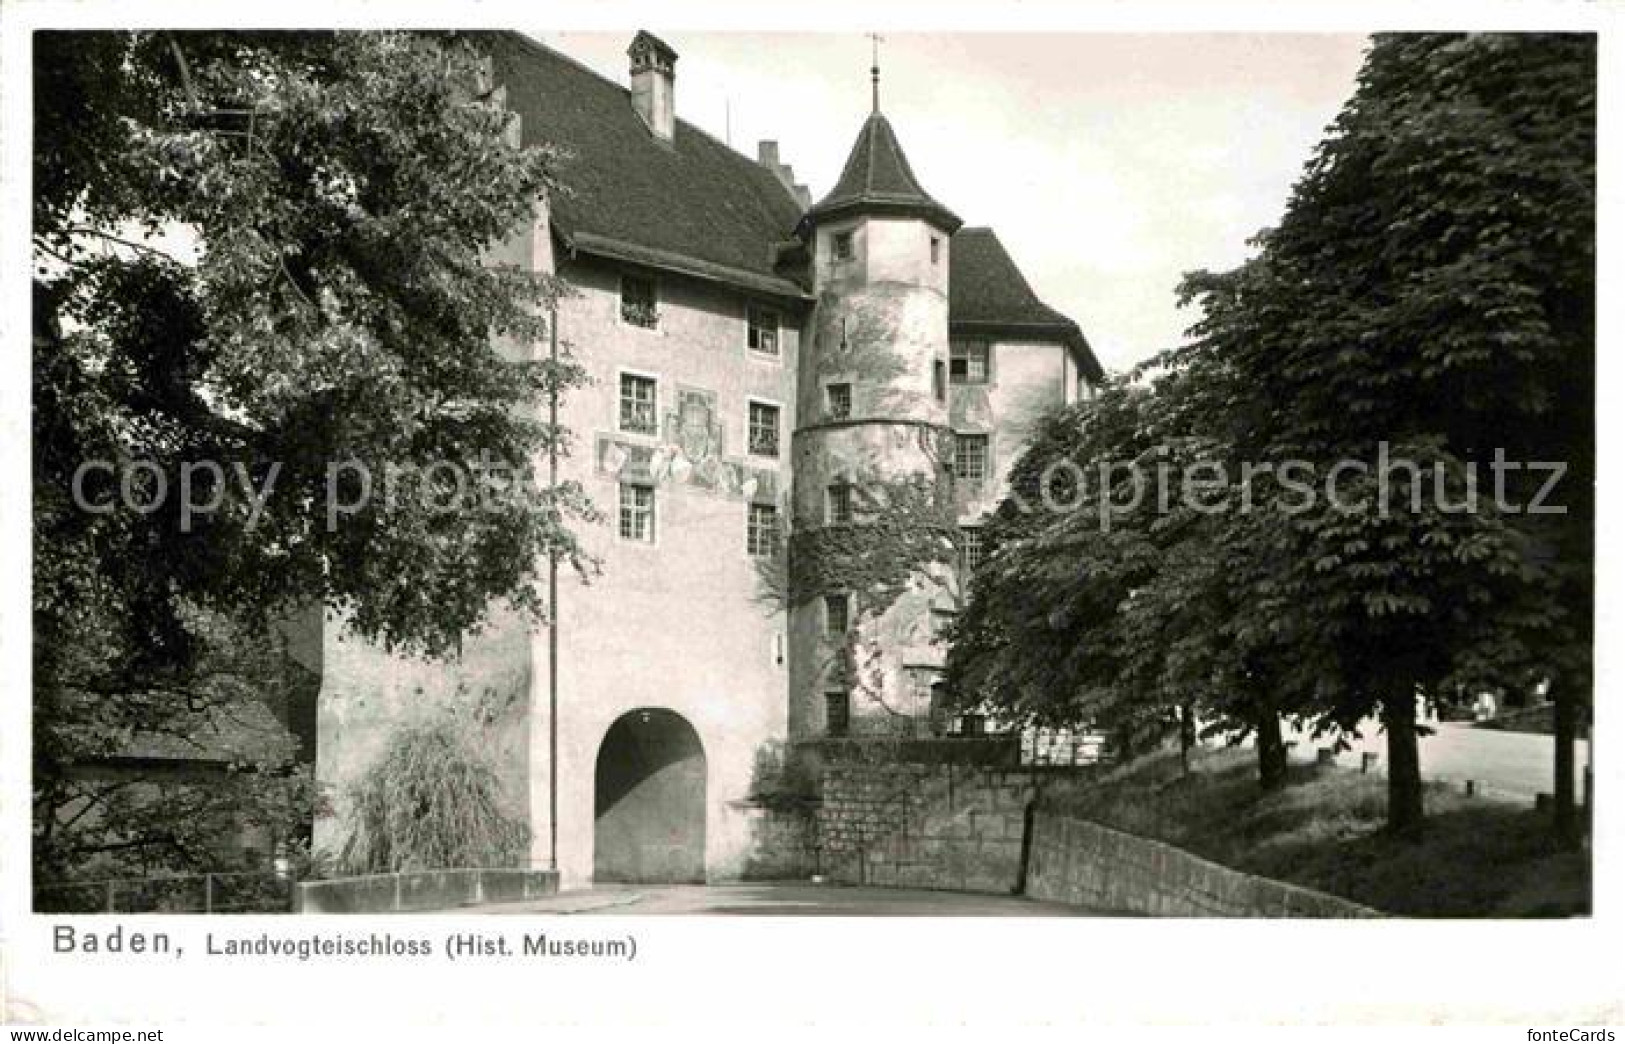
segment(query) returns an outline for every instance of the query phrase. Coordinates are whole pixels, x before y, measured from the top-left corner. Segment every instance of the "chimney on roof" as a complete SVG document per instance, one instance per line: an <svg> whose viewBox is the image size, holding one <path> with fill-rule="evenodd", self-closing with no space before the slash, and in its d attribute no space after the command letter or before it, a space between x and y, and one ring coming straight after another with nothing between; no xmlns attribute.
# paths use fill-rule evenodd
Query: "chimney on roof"
<svg viewBox="0 0 1625 1044"><path fill-rule="evenodd" d="M671 141L674 135L675 119L674 87L676 52L661 40L646 31L639 30L627 51L630 61L631 98L634 109L654 134L665 141Z"/></svg>
<svg viewBox="0 0 1625 1044"><path fill-rule="evenodd" d="M772 172L791 195L796 199L802 210L806 210L811 204L810 192L805 185L798 184L795 180L793 167L780 161L778 142L770 140L759 140L757 163Z"/></svg>

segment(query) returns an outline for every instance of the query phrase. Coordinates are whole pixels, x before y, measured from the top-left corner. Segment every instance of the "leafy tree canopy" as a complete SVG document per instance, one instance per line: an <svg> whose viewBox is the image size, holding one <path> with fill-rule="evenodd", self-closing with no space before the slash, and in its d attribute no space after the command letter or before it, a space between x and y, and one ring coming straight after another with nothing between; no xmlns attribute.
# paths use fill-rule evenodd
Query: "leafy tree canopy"
<svg viewBox="0 0 1625 1044"><path fill-rule="evenodd" d="M481 70L471 46L401 34L46 34L36 38L36 485L39 490L41 622L48 626L85 599L92 576L113 586L130 614L133 643L160 659L181 659L176 597L252 613L318 599L347 609L359 631L392 644L442 653L482 618L493 595L540 610L531 581L548 552L578 553L560 517L579 503L575 491L501 501L501 510L469 510L440 461L471 469L484 458L524 467L561 436L523 408L580 378L579 369L502 352L497 337L524 346L540 340L555 284L535 274L488 262L488 250L531 219L534 201L554 187L555 151L510 142L507 113L475 96ZM68 503L75 471L87 460L158 462L170 493L156 511L88 514ZM330 467L353 459L373 469L373 494L381 493L385 464L397 466L396 497L377 496L328 525ZM222 507L182 525L177 489L182 461L217 461L226 481L197 473L195 501L219 493ZM114 490L103 471L84 475L86 499L101 504ZM137 473L136 502L153 503L157 479ZM359 500L358 474L342 471L339 498ZM240 463L253 489L232 472Z"/></svg>
<svg viewBox="0 0 1625 1044"><path fill-rule="evenodd" d="M1012 497L994 528L1005 544L977 576L951 667L973 696L1057 710L1205 699L1222 712L1260 704L1345 729L1379 708L1390 733L1392 818L1409 830L1421 814L1412 703L1417 691L1445 696L1457 685L1526 687L1544 677L1570 702L1589 691L1593 459L1595 38L1536 34L1405 34L1375 38L1354 93L1309 162L1279 224L1256 238L1257 256L1233 272L1188 275L1178 296L1202 310L1186 341L1143 369L1148 385L1117 385L1052 423L1012 473ZM1103 483L1075 514L1027 513L1038 476L1058 460L1179 463L1171 493L1175 507L1121 513L1109 531L1096 525ZM1198 461L1224 467L1221 511L1192 511L1187 480ZM1543 490L1551 472L1528 462L1561 462L1568 471L1554 491ZM1292 461L1313 485L1306 497L1281 469ZM1523 465L1494 475L1497 459ZM1543 495L1550 514L1528 510Z"/></svg>
<svg viewBox="0 0 1625 1044"><path fill-rule="evenodd" d="M392 33L45 33L35 34L34 373L36 831L48 830L68 763L117 747L134 714L146 729L164 723L147 694L199 691L218 641L234 644L302 605L335 606L360 634L406 652L445 655L503 599L532 616L546 612L536 574L551 555L590 569L566 523L591 511L574 485L550 491L533 474L535 461L567 442L536 404L583 379L579 367L535 351L558 287L550 278L501 263L500 245L532 220L535 202L558 186L559 151L517 143L507 112L483 99L485 68L471 44L454 36Z"/></svg>

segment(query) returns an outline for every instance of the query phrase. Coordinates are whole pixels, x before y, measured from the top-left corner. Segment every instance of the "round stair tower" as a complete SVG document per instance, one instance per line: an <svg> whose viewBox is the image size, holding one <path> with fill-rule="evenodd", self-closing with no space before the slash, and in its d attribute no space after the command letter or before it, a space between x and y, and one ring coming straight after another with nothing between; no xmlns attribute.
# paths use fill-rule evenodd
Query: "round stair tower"
<svg viewBox="0 0 1625 1044"><path fill-rule="evenodd" d="M790 659L790 738L921 733L928 727L932 689L945 653L934 637L956 602L951 430L948 426L948 250L961 220L921 189L889 124L877 107L864 124L835 189L806 213L798 230L808 246L817 301L801 358L792 446L794 457L793 516L789 543Z"/></svg>

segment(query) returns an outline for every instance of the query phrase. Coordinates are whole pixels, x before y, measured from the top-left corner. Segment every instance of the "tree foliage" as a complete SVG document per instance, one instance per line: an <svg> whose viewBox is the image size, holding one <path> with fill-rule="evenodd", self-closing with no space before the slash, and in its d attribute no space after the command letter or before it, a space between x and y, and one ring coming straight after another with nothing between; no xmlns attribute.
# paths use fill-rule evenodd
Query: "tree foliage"
<svg viewBox="0 0 1625 1044"><path fill-rule="evenodd" d="M291 671L281 640L236 628L228 618L190 609L183 619L201 651L181 685L111 693L64 687L42 692L36 736L35 762L49 770L35 774L35 890L44 908L83 896L69 882L194 872L263 870L274 852L298 870L309 855L304 839L314 809L321 808L308 765L300 764L297 742L271 710L297 700L315 681ZM108 620L86 616L83 639L62 654L78 663L76 673L87 677L106 671Z"/></svg>
<svg viewBox="0 0 1625 1044"><path fill-rule="evenodd" d="M151 718L136 693L195 691L213 649L197 613L254 636L299 605L332 605L360 635L409 652L449 654L501 599L537 617L546 611L536 572L552 554L589 568L566 523L590 510L573 484L552 492L536 479L534 462L567 441L534 404L582 379L576 364L534 358L557 287L548 277L495 262L494 248L531 220L536 199L556 189L557 151L516 144L505 112L481 99L483 67L473 47L455 36L390 33L136 33L36 33L34 204L34 587L37 833L50 829L49 791L73 762L117 744L125 717ZM94 728L81 728L87 698L96 709Z"/></svg>
<svg viewBox="0 0 1625 1044"><path fill-rule="evenodd" d="M1212 461L1226 476L1220 511L1179 509L1124 515L1111 532L1090 532L1091 512L1011 523L1006 545L978 578L953 666L972 691L1016 707L1036 703L1069 716L1092 706L1147 706L1188 699L1259 721L1283 711L1338 730L1378 712L1389 735L1390 825L1407 834L1420 828L1421 796L1413 711L1417 694L1446 699L1458 686L1527 688L1547 678L1563 706L1589 692L1593 458L1595 38L1536 34L1408 34L1375 38L1352 97L1310 160L1278 226L1257 237L1255 258L1232 272L1190 274L1178 293L1202 311L1186 342L1147 366L1148 387L1117 387L1058 421L1013 473L1015 492L1059 453L1118 460ZM1545 469L1502 470L1499 498L1492 469L1496 461L1564 463L1568 467L1544 514L1529 511L1549 477ZM1291 461L1316 480L1309 497L1281 469ZM1366 468L1341 471L1334 499L1324 483L1347 461Z"/></svg>

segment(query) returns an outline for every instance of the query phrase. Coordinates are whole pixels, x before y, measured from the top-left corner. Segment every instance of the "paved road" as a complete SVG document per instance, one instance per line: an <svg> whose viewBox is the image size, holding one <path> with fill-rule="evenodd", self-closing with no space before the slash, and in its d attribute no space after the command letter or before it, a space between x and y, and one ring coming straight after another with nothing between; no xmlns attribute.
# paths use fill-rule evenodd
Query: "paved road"
<svg viewBox="0 0 1625 1044"><path fill-rule="evenodd" d="M461 912L500 914L680 915L913 916L1036 917L1096 915L1086 909L1010 896L983 895L917 890L850 887L789 882L699 886L601 886L530 903L491 905Z"/></svg>
<svg viewBox="0 0 1625 1044"><path fill-rule="evenodd" d="M1463 723L1434 723L1435 733L1420 740L1420 756L1423 779L1453 781L1475 780L1492 795L1531 801L1537 793L1552 791L1554 744L1552 736L1474 728ZM1374 726L1363 728L1363 738L1353 743L1351 750L1339 756L1339 763L1358 767L1362 750L1378 754L1380 770L1386 766L1386 735ZM1306 735L1288 736L1299 740L1294 755L1312 761L1317 745L1330 745L1327 739L1313 740ZM1587 743L1576 742L1576 789L1583 787L1584 767L1587 762Z"/></svg>

